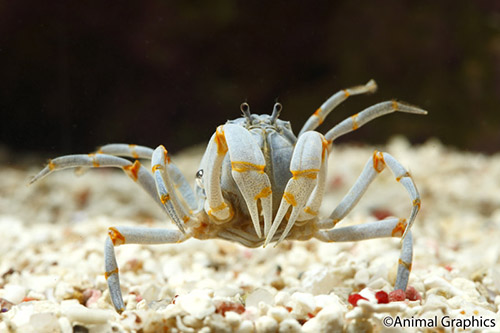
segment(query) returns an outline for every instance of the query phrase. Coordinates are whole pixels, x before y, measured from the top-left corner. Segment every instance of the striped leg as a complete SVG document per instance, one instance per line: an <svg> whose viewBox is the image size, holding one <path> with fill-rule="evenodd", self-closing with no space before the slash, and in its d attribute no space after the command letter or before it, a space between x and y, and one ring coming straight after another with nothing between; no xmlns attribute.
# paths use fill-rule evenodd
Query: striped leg
<svg viewBox="0 0 500 333"><path fill-rule="evenodd" d="M410 105L395 101L387 101L372 106L355 115L351 116L335 126L325 134L325 138L331 143L337 138L343 135L359 128L368 122L378 117L397 111L423 115L424 115L428 112Z"/></svg>
<svg viewBox="0 0 500 333"><path fill-rule="evenodd" d="M106 144L108 145L100 146L96 153L106 154L110 155L131 157L135 159L151 159L153 153L153 149L148 147L131 144Z"/></svg>
<svg viewBox="0 0 500 333"><path fill-rule="evenodd" d="M395 159L390 154L376 151L366 164L360 176L347 194L328 218L319 222L317 226L321 229L329 229L333 227L349 213L358 202L377 175L382 172L387 165L394 175L397 181L403 185L409 194L412 201L412 209L410 213L408 226L403 235L404 238L412 225L420 208L420 196L411 176L407 170Z"/></svg>
<svg viewBox="0 0 500 333"><path fill-rule="evenodd" d="M402 242L402 247L399 259L397 276L394 290L402 289L406 291L412 264L412 256L413 246L412 235L404 219L393 219L395 218L370 223L326 230L317 231L315 237L320 240L326 242L338 242L355 241L378 238L389 237L401 237L404 231L408 229L406 236Z"/></svg>
<svg viewBox="0 0 500 333"><path fill-rule="evenodd" d="M348 98L349 96L354 95L369 93L373 93L378 88L374 80L370 80L367 84L346 89L340 91L331 96L328 100L323 103L306 122L299 133L299 137L300 136L307 131L315 130L321 124L331 111Z"/></svg>
<svg viewBox="0 0 500 333"><path fill-rule="evenodd" d="M92 167L96 168L101 167L115 167L120 168L132 179L136 182L157 202L161 205L161 202L157 195L154 180L152 176L145 167L143 167L139 161L132 162L123 158L105 154L78 154L76 155L69 155L58 157L49 161L48 165L37 174L30 182L31 184L37 181L55 171L68 168L87 167Z"/></svg>
<svg viewBox="0 0 500 333"><path fill-rule="evenodd" d="M146 159L151 160L153 155L154 150L148 147L131 144L108 144L98 148L98 153L102 153L110 155L131 157L137 159ZM181 194L180 200L186 203L191 211L197 208L197 204L195 195L190 185L182 173L174 163L171 163L169 158L168 167L171 179Z"/></svg>
<svg viewBox="0 0 500 333"><path fill-rule="evenodd" d="M181 198L177 194L175 183L172 179L172 165L167 150L161 145L155 149L152 158L152 170L158 194L163 205L178 227L184 233L184 226L190 219L194 218L191 214L190 208L183 199L181 192Z"/></svg>
<svg viewBox="0 0 500 333"><path fill-rule="evenodd" d="M55 171L68 168L85 167L115 167L120 168L125 171L129 177L139 184L165 211L174 222L176 217L166 208L158 195L156 187L155 180L150 172L137 160L133 163L126 159L120 157L99 153L97 154L88 154L70 155L59 157L49 161L48 165L33 178L30 182L31 184Z"/></svg>
<svg viewBox="0 0 500 333"><path fill-rule="evenodd" d="M108 237L106 238L105 247L105 275L108 285L112 302L117 312L122 313L124 309L124 304L121 291L119 279L119 271L115 255L114 247L124 244L169 244L182 242L187 239L180 231L174 230L133 227L112 227L108 229Z"/></svg>

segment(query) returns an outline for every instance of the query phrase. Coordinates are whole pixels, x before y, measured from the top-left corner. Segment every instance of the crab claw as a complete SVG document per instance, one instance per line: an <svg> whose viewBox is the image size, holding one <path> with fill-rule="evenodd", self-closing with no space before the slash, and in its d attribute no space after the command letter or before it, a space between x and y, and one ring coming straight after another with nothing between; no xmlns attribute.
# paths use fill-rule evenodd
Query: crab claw
<svg viewBox="0 0 500 333"><path fill-rule="evenodd" d="M290 207L292 205L292 210L285 228L276 244L278 244L285 239L302 211L318 182L318 176L325 154L326 145L323 137L319 132L309 131L300 136L297 142L290 165L290 170L292 174L292 178L288 181L277 213L270 229L266 236L264 247L273 240L273 237Z"/></svg>
<svg viewBox="0 0 500 333"><path fill-rule="evenodd" d="M232 176L241 192L247 206L256 233L259 238L262 237L259 212L257 203L260 199L261 211L264 218L264 228L265 232L270 229L272 218L272 195L271 183L267 175L264 170L266 165L264 156L261 150L248 130L240 126L227 123L224 127L224 133L226 138L231 162Z"/></svg>

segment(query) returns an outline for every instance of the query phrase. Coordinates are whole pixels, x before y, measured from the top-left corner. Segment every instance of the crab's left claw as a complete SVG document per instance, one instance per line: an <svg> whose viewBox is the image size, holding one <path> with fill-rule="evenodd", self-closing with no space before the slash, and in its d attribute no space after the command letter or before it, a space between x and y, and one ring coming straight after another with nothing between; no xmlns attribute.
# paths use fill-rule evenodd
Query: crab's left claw
<svg viewBox="0 0 500 333"><path fill-rule="evenodd" d="M266 236L264 247L273 240L273 237L286 214L292 205L292 211L288 218L288 222L277 243L278 244L285 239L305 206L318 183L318 175L323 164L323 160L327 157L327 143L323 136L319 133L314 131L309 131L299 136L290 164L290 170L292 174L292 178L287 183L279 208L269 232Z"/></svg>
<svg viewBox="0 0 500 333"><path fill-rule="evenodd" d="M264 219L264 229L266 233L271 228L272 215L272 196L271 183L268 176L264 171L266 165L264 156L261 150L248 130L240 126L231 124L226 124L223 128L229 152L231 163L232 175L247 205L257 236L262 238L258 205L259 199Z"/></svg>

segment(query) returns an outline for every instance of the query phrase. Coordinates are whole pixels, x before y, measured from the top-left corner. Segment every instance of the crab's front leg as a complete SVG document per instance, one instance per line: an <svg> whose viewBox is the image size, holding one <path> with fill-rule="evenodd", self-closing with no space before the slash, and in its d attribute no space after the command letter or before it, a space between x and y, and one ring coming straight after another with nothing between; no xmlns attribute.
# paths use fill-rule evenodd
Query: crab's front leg
<svg viewBox="0 0 500 333"><path fill-rule="evenodd" d="M182 232L175 230L169 230L160 228L156 229L137 227L111 227L108 231L108 236L105 243L105 276L107 280L110 293L111 300L117 312L121 313L124 309L124 304L121 291L119 279L119 271L115 255L114 247L125 244L165 244L178 243L188 239Z"/></svg>
<svg viewBox="0 0 500 333"><path fill-rule="evenodd" d="M326 163L323 162L327 157L327 148L328 144L324 138L320 133L313 131L309 131L301 135L298 140L295 147L290 164L290 170L292 174L292 178L288 181L277 213L275 217L270 231L267 235L264 246L270 242L286 214L291 206L292 210L286 226L277 243L281 242L287 236L303 209L312 197L318 199L322 196L323 188L323 184L318 184L318 174L323 176L326 169ZM308 208L305 213L314 213L312 209ZM320 207L314 204L315 209ZM313 193L316 187L316 194ZM322 182L324 177L321 177ZM323 170L320 174L321 168Z"/></svg>

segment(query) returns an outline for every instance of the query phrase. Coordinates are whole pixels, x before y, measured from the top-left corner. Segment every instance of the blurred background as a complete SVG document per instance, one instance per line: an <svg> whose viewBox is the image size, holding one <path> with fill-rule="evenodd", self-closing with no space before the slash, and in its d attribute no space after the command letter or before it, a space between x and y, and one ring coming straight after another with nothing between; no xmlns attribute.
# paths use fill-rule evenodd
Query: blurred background
<svg viewBox="0 0 500 333"><path fill-rule="evenodd" d="M375 79L380 87L376 94L351 98L334 111L319 129L323 133L345 118L377 102L395 98L417 105L429 111L427 116L394 114L378 119L359 130L341 138L338 142L385 143L392 135L401 134L417 145L433 137L462 150L492 153L500 149L500 1L398 1L368 2L348 0L303 2L293 1L266 2L215 0L210 1L78 2L0 1L0 144L4 149L22 153L35 152L52 156L67 153L86 153L105 143L122 142L151 146L164 145L172 152L207 141L218 125L240 116L239 104L247 100L253 113L271 113L276 98L284 105L280 119L290 120L296 133L321 103L338 90Z"/></svg>

